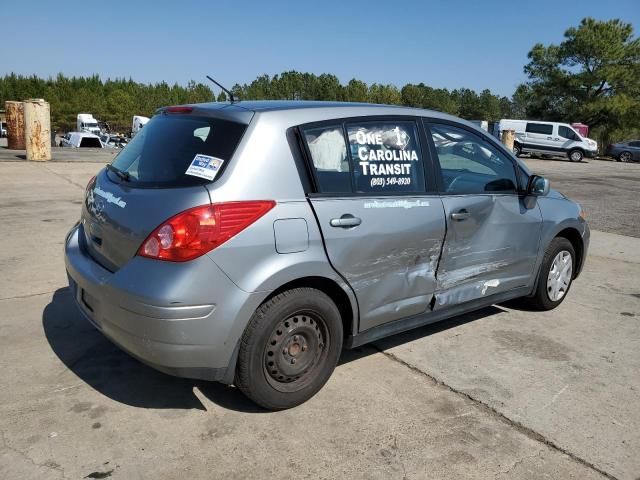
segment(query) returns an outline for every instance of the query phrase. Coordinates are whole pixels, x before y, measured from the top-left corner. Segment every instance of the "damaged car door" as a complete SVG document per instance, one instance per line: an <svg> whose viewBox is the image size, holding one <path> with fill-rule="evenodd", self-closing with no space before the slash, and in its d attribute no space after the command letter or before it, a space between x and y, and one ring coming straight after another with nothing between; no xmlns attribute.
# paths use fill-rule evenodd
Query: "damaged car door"
<svg viewBox="0 0 640 480"><path fill-rule="evenodd" d="M455 126L449 123L432 122L426 124L428 136L432 141L432 148L436 159L435 166L439 171L440 189L446 217L447 231L441 260L438 269L435 309L451 306L531 284L534 277L534 267L538 253L542 224L541 213L536 203L526 206L524 197L519 195L516 167L509 155L488 139L461 125Z"/></svg>
<svg viewBox="0 0 640 480"><path fill-rule="evenodd" d="M442 203L436 192L433 176L425 182L433 186L427 191L425 185L424 153L426 140L421 134L416 118L385 117L374 121L367 119L302 126L302 134L316 183L316 193L310 194L309 199L320 225L328 257L333 267L351 286L358 300L361 330L429 311L436 287L435 272L444 236L445 224Z"/></svg>

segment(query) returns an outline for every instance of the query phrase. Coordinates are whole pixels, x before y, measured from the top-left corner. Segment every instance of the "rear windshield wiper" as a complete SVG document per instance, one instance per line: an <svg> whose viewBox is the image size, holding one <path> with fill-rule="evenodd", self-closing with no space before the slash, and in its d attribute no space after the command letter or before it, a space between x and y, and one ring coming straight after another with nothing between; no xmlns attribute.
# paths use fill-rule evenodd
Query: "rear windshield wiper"
<svg viewBox="0 0 640 480"><path fill-rule="evenodd" d="M106 164L106 168L116 174L121 180L126 181L128 182L130 178L130 174L117 168L110 164Z"/></svg>

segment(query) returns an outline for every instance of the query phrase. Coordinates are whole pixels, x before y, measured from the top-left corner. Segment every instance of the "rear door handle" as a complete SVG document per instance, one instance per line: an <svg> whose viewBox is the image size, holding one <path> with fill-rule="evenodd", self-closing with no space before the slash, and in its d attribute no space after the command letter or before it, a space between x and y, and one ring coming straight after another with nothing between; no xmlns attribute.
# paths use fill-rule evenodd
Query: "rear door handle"
<svg viewBox="0 0 640 480"><path fill-rule="evenodd" d="M451 213L450 216L453 220L460 221L462 221L468 219L471 215L471 213L464 209L460 210L461 211Z"/></svg>
<svg viewBox="0 0 640 480"><path fill-rule="evenodd" d="M338 218L334 218L330 220L330 224L332 227L347 228L356 227L362 223L361 219L350 214L345 214Z"/></svg>

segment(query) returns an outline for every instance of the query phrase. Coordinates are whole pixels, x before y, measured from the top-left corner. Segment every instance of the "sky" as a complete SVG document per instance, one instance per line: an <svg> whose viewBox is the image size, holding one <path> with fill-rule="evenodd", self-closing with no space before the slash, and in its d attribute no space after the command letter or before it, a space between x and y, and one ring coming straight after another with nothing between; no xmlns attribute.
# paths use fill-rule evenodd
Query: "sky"
<svg viewBox="0 0 640 480"><path fill-rule="evenodd" d="M124 77L147 83L162 82L185 84L192 79L206 83L207 73L229 88L236 83L246 83L263 74L273 75L288 70L335 74L343 84L354 78L370 83L389 83L400 87L407 83L422 83L439 88L470 88L478 91L487 88L498 94L510 96L518 85L526 80L523 70L529 50L536 43L560 43L565 30L587 16L602 19L619 18L634 25L637 35L640 30L640 0L567 0L503 1L409 0L363 1L359 0L287 1L282 0L190 1L96 1L0 0L0 75L12 72L26 75L53 76L60 72L68 76L98 74L103 78Z"/></svg>

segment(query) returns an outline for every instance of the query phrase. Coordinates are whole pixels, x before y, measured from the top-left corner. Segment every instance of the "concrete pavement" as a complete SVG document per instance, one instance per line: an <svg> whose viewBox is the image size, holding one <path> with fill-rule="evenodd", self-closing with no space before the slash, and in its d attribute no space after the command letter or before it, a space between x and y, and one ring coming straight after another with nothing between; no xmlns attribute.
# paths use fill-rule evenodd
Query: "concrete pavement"
<svg viewBox="0 0 640 480"><path fill-rule="evenodd" d="M59 478L167 479L182 478L436 478L605 478L636 479L640 474L640 274L640 239L594 232L586 269L561 307L544 315L500 305L405 334L345 354L326 387L308 403L287 412L272 413L259 410L232 387L174 378L150 369L127 356L102 337L77 312L67 289L62 258L63 235L78 218L84 186L101 164L0 162L0 221L4 226L0 244L0 366L3 373L0 391L0 479Z"/></svg>

